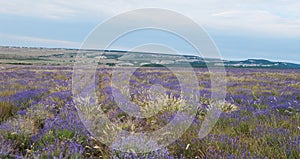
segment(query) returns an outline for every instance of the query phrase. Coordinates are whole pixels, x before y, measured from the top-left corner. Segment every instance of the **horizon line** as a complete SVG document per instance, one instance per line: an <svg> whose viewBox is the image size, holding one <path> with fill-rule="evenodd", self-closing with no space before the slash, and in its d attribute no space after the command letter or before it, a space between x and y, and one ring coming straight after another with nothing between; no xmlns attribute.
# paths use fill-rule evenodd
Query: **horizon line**
<svg viewBox="0 0 300 159"><path fill-rule="evenodd" d="M170 55L172 56L181 55L179 54L166 53L158 52L140 51L132 51L126 50L110 49L110 50L91 48L87 48L83 49L81 48L63 47L58 47L40 46L22 46L10 45L12 46L5 45L7 46L0 45L0 47L9 48L22 48L41 49L60 49L71 50L75 50L79 51L82 50L91 51L95 51L114 52L124 52L139 53L158 54ZM288 61L277 61L264 58L257 58L253 57L249 58L229 59L219 58L212 57L208 58L204 58L200 56L198 56L194 54L187 53L183 53L181 52L183 56L186 55L186 56L190 56L199 57L205 59L219 59L225 61L237 61L256 60L264 60L272 62L278 62L285 63L296 64L300 65L300 62L297 62L293 61L294 62Z"/></svg>

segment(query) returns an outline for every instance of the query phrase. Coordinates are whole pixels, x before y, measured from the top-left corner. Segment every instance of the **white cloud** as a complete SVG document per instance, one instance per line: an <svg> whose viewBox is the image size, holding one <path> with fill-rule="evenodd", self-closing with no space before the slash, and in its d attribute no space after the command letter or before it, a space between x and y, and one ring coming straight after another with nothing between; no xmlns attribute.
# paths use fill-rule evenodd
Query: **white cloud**
<svg viewBox="0 0 300 159"><path fill-rule="evenodd" d="M300 1L296 0L277 1L261 0L254 0L246 2L243 0L227 0L229 1L213 0L209 1L203 0L167 0L163 1L155 0L150 1L142 0L129 0L125 1L117 0L103 0L99 1L93 0L87 0L83 1L79 0L67 0L63 1L59 0L41 0L37 1L31 0L12 0L8 1L0 1L0 14L11 14L56 19L74 19L79 21L88 19L99 22L99 18L106 19L112 16L129 10L147 7L153 7L169 9L184 14L208 28L212 28L231 31L253 32L259 34L263 33L269 35L292 36L300 37Z"/></svg>
<svg viewBox="0 0 300 159"><path fill-rule="evenodd" d="M75 14L79 11L77 11L73 9L55 2L47 1L43 0L39 1L34 1L30 0L28 1L16 0L12 0L10 1L1 1L0 4L2 6L0 9L0 13L5 14L10 14L24 16L29 16L45 18L49 18L53 19L70 17L75 16Z"/></svg>
<svg viewBox="0 0 300 159"><path fill-rule="evenodd" d="M62 47L75 48L79 48L81 43L77 42L60 40L52 39L41 38L37 37L25 36L14 35L6 34L1 34L0 32L0 35L1 39L6 39L5 40L5 42L1 42L1 40L0 41L0 42L4 44L1 45L9 45L9 43L14 43L27 44L34 44L40 46L48 47L49 46Z"/></svg>
<svg viewBox="0 0 300 159"><path fill-rule="evenodd" d="M211 19L208 19L210 27L216 27L220 29L227 30L233 30L247 32L251 32L269 35L293 36L300 36L300 19L284 18L278 15L272 14L271 12L263 10L229 10L231 11L218 12L210 15Z"/></svg>

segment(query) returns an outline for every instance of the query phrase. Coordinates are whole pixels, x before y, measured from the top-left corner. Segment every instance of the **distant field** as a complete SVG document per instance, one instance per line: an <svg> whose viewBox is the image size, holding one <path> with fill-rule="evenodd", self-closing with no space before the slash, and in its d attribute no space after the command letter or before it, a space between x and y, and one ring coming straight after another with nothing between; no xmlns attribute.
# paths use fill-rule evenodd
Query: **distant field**
<svg viewBox="0 0 300 159"><path fill-rule="evenodd" d="M47 65L47 64L51 65L60 64L66 64L70 63L69 59L67 58L59 57L55 57L55 55L62 55L76 52L76 50L55 49L35 48L25 48L5 47L0 47L0 63L5 64L42 64Z"/></svg>

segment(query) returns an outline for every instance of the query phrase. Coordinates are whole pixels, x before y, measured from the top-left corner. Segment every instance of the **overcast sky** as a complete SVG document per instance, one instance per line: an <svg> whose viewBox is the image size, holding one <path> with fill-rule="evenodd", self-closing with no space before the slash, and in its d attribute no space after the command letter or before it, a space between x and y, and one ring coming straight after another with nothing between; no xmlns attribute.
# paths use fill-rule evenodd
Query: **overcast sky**
<svg viewBox="0 0 300 159"><path fill-rule="evenodd" d="M154 0L150 1L142 0L129 0L125 1L119 0L84 0L41 0L37 1L31 0L12 0L6 1L2 0L0 3L0 45L23 46L56 47L79 48L85 38L97 25L111 17L130 10L148 7L167 9L180 13L190 18L202 26L208 33L215 42L220 51L221 55L224 59L237 59L262 58L277 61L283 61L300 63L300 0L253 0L246 2L243 0L229 0L225 1L219 0L163 0ZM117 49L128 49L130 44L125 42L118 45ZM191 50L184 50L184 46L182 46L182 52L188 52ZM177 42L174 39L173 43L178 46ZM174 25L180 25L175 20Z"/></svg>

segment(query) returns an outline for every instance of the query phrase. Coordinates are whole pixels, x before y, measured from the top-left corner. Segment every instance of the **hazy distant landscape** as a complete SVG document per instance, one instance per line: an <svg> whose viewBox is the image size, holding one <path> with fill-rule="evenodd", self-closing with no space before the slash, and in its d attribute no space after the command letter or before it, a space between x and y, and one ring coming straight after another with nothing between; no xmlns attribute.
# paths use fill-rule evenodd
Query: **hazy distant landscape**
<svg viewBox="0 0 300 159"><path fill-rule="evenodd" d="M282 61L273 62L265 59L249 59L241 61L236 61L228 59L224 59L202 58L198 56L188 55L164 54L158 53L136 52L132 52L113 50L84 50L74 49L52 48L35 48L5 47L1 46L0 49L0 63L5 64L24 64L31 65L29 64L52 65L72 65L76 60L76 56L83 55L87 60L92 58L92 61L98 65L107 66L124 66L122 67L131 66L138 67L143 66L147 66L149 67L154 66L159 67L157 66L186 67L198 67L203 68L208 66L215 67L244 68L273 68L282 69L280 68L289 69L300 69L300 64L295 64Z"/></svg>

